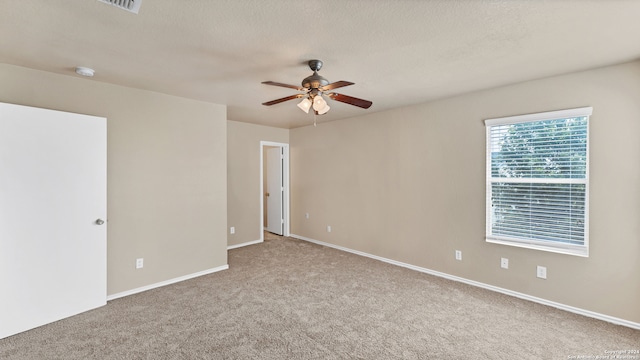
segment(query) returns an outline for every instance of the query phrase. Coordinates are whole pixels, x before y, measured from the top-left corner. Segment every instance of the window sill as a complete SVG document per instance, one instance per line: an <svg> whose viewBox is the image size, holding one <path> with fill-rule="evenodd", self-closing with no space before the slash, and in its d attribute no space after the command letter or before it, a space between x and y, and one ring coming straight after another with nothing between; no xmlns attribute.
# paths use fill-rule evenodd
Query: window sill
<svg viewBox="0 0 640 360"><path fill-rule="evenodd" d="M486 242L491 243L510 246L518 247L535 250L557 253L582 257L589 257L589 251L587 246L583 246L569 245L563 247L561 246L550 246L546 244L542 244L538 242L533 242L496 239L497 238L485 238Z"/></svg>

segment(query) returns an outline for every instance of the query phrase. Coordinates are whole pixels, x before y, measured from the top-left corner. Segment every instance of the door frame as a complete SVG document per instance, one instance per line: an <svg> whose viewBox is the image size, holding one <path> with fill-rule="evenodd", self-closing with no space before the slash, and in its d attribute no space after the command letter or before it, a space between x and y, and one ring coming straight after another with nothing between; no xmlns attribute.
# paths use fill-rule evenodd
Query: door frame
<svg viewBox="0 0 640 360"><path fill-rule="evenodd" d="M283 151L283 185L284 189L283 194L283 215L284 219L283 232L283 236L290 236L290 208L289 171L289 144L269 141L260 141L260 195L260 216L259 220L260 228L260 241L264 241L264 152L265 146L276 147L280 147Z"/></svg>

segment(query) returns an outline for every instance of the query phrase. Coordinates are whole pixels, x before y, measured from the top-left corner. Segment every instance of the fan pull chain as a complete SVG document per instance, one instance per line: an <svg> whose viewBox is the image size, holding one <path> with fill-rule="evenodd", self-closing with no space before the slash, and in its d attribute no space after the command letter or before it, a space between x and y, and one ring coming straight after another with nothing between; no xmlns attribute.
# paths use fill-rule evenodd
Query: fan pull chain
<svg viewBox="0 0 640 360"><path fill-rule="evenodd" d="M317 126L316 120L317 116L314 111L314 127L318 127Z"/></svg>

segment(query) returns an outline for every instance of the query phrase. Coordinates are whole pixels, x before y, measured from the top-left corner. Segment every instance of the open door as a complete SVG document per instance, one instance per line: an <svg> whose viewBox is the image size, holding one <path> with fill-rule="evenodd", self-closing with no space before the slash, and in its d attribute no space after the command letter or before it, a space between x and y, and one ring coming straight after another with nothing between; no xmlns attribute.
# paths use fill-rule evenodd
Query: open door
<svg viewBox="0 0 640 360"><path fill-rule="evenodd" d="M279 235L283 235L284 221L283 203L284 201L283 166L284 156L282 147L266 147L266 191L265 195L267 212L267 223L266 230Z"/></svg>
<svg viewBox="0 0 640 360"><path fill-rule="evenodd" d="M260 141L260 234L261 236L260 241L264 241L263 232L265 230L279 235L290 236L290 228L289 223L290 219L289 200L289 144L266 141Z"/></svg>
<svg viewBox="0 0 640 360"><path fill-rule="evenodd" d="M106 118L0 103L0 284L2 291L0 298L0 339L8 336L98 307L106 304Z"/></svg>

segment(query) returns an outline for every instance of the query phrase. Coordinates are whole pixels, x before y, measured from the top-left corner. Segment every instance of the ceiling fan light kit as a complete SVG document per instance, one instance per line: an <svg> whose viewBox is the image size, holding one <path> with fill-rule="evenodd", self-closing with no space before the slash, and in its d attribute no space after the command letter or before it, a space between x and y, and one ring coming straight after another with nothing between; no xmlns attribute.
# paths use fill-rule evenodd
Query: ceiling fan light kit
<svg viewBox="0 0 640 360"><path fill-rule="evenodd" d="M372 105L371 101L360 99L353 97L336 93L328 92L334 89L355 84L347 81L339 81L332 83L317 73L322 67L323 63L319 60L310 60L308 63L309 67L314 73L302 80L302 87L270 81L261 82L264 84L295 89L304 93L293 95L263 103L266 107L290 100L301 98L304 99L296 105L307 114L312 106L314 110L314 114L319 115L326 113L331 109L327 102L322 96L324 94L330 99L367 109Z"/></svg>

